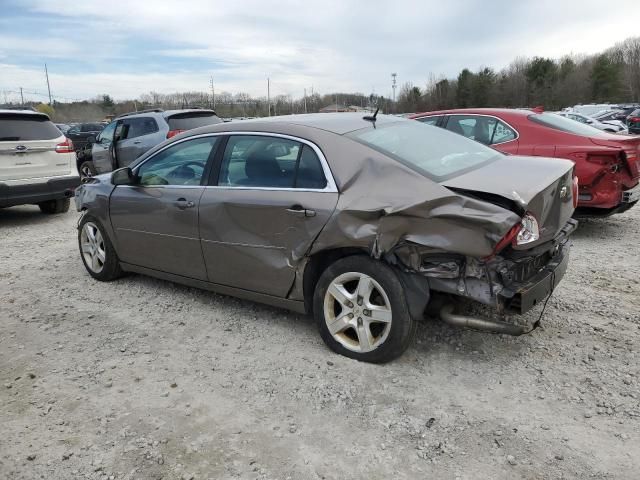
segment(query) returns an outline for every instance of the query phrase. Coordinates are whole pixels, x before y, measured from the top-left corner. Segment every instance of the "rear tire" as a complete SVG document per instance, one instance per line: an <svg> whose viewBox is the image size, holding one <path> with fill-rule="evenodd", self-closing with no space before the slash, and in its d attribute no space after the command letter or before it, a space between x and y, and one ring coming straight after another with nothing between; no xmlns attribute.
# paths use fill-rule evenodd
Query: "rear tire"
<svg viewBox="0 0 640 480"><path fill-rule="evenodd" d="M94 278L100 281L108 282L121 277L123 273L115 249L101 224L93 217L86 215L81 220L78 231L78 243L81 257L84 265L89 274Z"/></svg>
<svg viewBox="0 0 640 480"><path fill-rule="evenodd" d="M97 172L94 165L92 161L83 161L80 165L78 169L81 179L88 178L95 176Z"/></svg>
<svg viewBox="0 0 640 480"><path fill-rule="evenodd" d="M402 283L394 270L382 262L371 259L365 256L357 255L340 259L328 267L322 274L315 288L313 309L317 326L324 342L335 352L353 359L374 363L382 363L390 361L398 357L410 346L416 331L416 323L409 313L406 296Z"/></svg>
<svg viewBox="0 0 640 480"><path fill-rule="evenodd" d="M51 214L57 214L64 213L68 211L70 207L70 198L65 198L63 199L53 200L37 203L42 213Z"/></svg>

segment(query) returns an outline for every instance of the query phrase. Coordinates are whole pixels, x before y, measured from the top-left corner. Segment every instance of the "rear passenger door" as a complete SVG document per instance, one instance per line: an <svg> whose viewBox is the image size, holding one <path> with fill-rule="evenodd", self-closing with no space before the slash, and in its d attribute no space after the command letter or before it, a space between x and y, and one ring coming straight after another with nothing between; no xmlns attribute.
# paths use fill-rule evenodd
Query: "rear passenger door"
<svg viewBox="0 0 640 480"><path fill-rule="evenodd" d="M294 262L304 256L334 211L339 196L325 158L318 147L305 140L286 136L263 134L237 134L229 135L225 150L219 154L213 176L200 201L199 222L202 248L209 281L220 284L280 297L286 296L295 278Z"/></svg>
<svg viewBox="0 0 640 480"><path fill-rule="evenodd" d="M137 158L152 147L159 143L156 135L159 130L158 126L154 118L150 117L137 117L122 119L122 135L117 144L117 160L120 167L128 166Z"/></svg>

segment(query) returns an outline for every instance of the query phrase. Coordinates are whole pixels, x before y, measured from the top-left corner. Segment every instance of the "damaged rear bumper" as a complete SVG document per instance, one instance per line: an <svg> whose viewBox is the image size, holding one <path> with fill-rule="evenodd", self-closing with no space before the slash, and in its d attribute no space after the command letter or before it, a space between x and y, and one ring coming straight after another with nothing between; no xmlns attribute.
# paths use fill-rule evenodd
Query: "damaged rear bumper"
<svg viewBox="0 0 640 480"><path fill-rule="evenodd" d="M515 290L508 288L502 290L498 295L498 301L505 309L515 313L525 313L546 299L552 292L564 276L568 267L570 246L567 244L560 246L556 254L548 264L541 271L528 281L518 286Z"/></svg>

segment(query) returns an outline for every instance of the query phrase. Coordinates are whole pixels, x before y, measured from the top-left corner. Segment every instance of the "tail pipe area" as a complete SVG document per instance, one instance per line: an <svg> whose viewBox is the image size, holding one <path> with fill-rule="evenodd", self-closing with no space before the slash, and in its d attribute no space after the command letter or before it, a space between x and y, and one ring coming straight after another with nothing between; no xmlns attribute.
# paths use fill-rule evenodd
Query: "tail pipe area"
<svg viewBox="0 0 640 480"><path fill-rule="evenodd" d="M504 322L494 321L465 315L453 314L454 306L450 304L445 304L440 311L440 317L442 321L451 325L489 332L518 336L529 333L537 328L538 322L530 326L522 326Z"/></svg>

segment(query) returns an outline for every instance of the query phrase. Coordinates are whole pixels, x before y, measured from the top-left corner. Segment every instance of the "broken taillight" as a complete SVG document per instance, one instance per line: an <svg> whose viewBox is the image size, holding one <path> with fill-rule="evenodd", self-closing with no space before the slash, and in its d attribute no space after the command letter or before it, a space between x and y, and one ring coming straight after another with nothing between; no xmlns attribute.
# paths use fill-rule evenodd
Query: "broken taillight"
<svg viewBox="0 0 640 480"><path fill-rule="evenodd" d="M518 223L513 226L495 246L492 255L488 259L499 253L505 248L509 245L513 243L520 230L522 227L522 223Z"/></svg>
<svg viewBox="0 0 640 480"><path fill-rule="evenodd" d="M535 216L532 213L528 212L523 216L521 223L521 227L516 236L516 240L515 241L516 245L523 245L537 241L540 237L540 234L538 222Z"/></svg>

